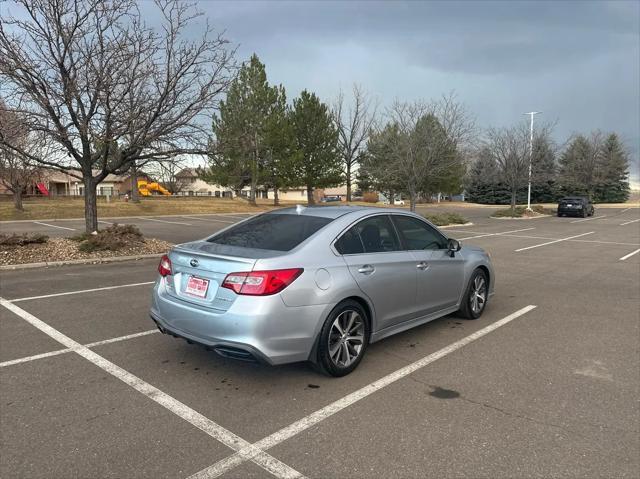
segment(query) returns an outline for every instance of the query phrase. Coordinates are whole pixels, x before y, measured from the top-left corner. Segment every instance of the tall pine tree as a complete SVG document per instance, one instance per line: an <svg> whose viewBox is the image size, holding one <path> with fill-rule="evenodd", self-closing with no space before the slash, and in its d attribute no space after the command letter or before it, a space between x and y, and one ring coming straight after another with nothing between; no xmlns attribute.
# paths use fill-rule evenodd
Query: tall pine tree
<svg viewBox="0 0 640 479"><path fill-rule="evenodd" d="M299 98L295 99L291 118L294 131L298 156L293 169L295 180L298 184L306 186L309 204L314 204L313 189L339 185L343 180L341 160L337 150L338 133L330 111L326 104L322 103L315 94L303 90Z"/></svg>
<svg viewBox="0 0 640 479"><path fill-rule="evenodd" d="M616 134L612 132L604 141L599 149L598 160L598 180L595 187L595 191L596 201L603 202L624 202L628 200L630 192L629 181L629 166L628 153Z"/></svg>
<svg viewBox="0 0 640 479"><path fill-rule="evenodd" d="M219 116L214 119L213 126L215 141L212 148L210 167L205 179L214 181L224 186L230 186L238 190L247 185L251 186L249 199L252 204L256 204L256 194L269 153L266 137L271 115L278 112L281 107L280 97L284 95L282 87L271 87L267 81L265 67L254 53L247 63L243 64L237 76L230 88L225 101L221 102Z"/></svg>

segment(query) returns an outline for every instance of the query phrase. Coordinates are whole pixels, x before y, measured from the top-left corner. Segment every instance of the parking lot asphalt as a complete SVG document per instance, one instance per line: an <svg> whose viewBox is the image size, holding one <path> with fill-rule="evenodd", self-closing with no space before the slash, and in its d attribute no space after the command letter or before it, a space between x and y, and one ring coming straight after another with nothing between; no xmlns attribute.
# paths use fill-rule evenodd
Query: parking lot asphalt
<svg viewBox="0 0 640 479"><path fill-rule="evenodd" d="M373 344L358 369L346 378L321 377L304 363L275 367L233 361L157 332L147 315L157 260L0 272L0 477L191 477L352 477L637 477L640 470L640 349L640 220L640 209L598 210L594 219L548 217L530 220L488 219L489 210L471 210L474 225L447 229L447 234L490 251L496 271L496 292L479 321L466 321L451 315ZM171 223L136 220L146 234L177 242L204 237L229 223L180 218L158 217ZM54 225L82 228L82 222L62 221Z"/></svg>

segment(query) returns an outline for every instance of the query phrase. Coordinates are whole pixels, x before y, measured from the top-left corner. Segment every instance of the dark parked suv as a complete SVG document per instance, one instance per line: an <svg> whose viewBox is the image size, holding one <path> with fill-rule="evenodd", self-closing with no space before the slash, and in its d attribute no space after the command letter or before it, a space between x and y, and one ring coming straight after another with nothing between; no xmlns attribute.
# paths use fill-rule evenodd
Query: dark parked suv
<svg viewBox="0 0 640 479"><path fill-rule="evenodd" d="M575 197L568 197L562 198L559 202L557 212L558 216L573 215L585 217L594 215L594 207L588 197Z"/></svg>

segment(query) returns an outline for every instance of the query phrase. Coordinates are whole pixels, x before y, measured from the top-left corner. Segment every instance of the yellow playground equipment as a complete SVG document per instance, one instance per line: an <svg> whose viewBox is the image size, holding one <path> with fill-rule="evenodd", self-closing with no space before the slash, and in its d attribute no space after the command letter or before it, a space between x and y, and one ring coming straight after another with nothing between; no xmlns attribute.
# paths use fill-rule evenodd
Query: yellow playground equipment
<svg viewBox="0 0 640 479"><path fill-rule="evenodd" d="M137 182L139 194L143 196L152 196L153 194L172 195L169 191L160 185L156 182L152 182L150 183L145 180L138 180Z"/></svg>

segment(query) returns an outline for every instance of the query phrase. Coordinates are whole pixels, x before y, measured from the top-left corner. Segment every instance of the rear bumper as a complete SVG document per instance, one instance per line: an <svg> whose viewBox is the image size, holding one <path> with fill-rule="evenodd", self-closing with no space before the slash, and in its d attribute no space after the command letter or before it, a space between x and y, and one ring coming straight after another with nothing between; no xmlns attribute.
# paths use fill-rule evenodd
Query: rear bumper
<svg viewBox="0 0 640 479"><path fill-rule="evenodd" d="M557 212L558 216L559 215L583 216L583 209L558 209Z"/></svg>
<svg viewBox="0 0 640 479"><path fill-rule="evenodd" d="M308 360L320 329L328 305L293 307L286 306L279 295L259 297L238 296L227 311L206 310L175 298L166 293L163 281L158 281L154 287L150 315L152 319L163 332L204 346L224 356L236 359L255 360L273 365Z"/></svg>

